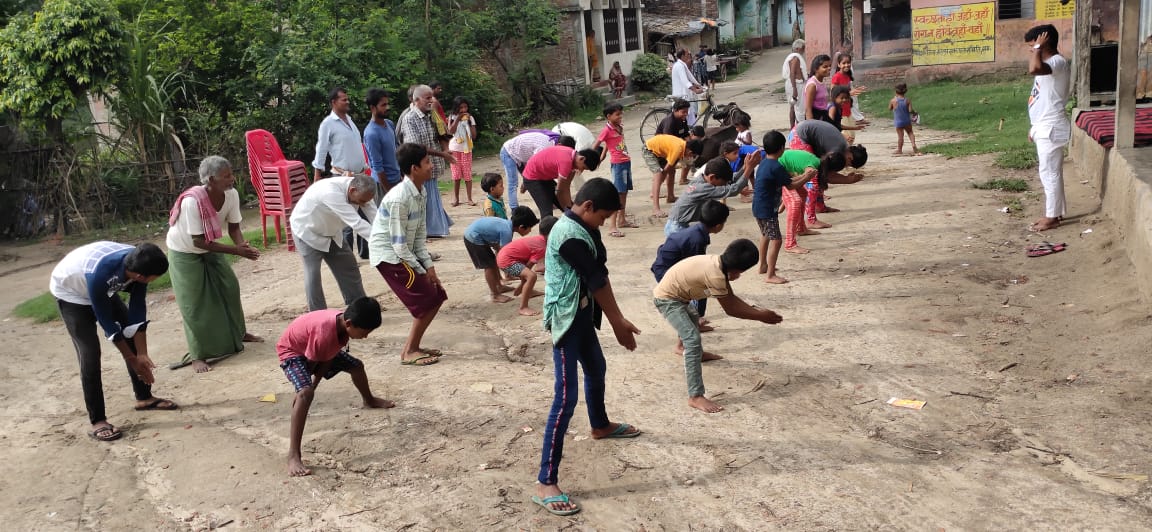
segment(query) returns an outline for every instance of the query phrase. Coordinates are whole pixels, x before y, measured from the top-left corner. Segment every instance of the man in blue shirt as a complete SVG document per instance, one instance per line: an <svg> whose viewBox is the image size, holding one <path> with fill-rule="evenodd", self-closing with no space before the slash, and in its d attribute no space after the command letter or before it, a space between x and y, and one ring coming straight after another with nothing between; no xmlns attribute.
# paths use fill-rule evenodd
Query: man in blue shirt
<svg viewBox="0 0 1152 532"><path fill-rule="evenodd" d="M730 213L728 207L719 201L712 199L705 202L700 209L700 222L681 230L670 234L657 250L657 256L651 268L657 282L661 281L668 270L675 264L688 257L705 254L710 241L710 235L720 232L724 227ZM713 330L703 317L706 309L706 299L693 301L700 317L701 332Z"/></svg>
<svg viewBox="0 0 1152 532"><path fill-rule="evenodd" d="M389 107L389 94L382 89L374 88L367 91L366 100L372 115L372 119L365 128L363 138L369 161L372 176L379 186L377 197L382 198L387 191L401 182L403 178L396 157L396 137L394 123L386 118Z"/></svg>
<svg viewBox="0 0 1152 532"><path fill-rule="evenodd" d="M136 400L136 410L174 410L179 407L172 401L153 397L151 390L154 364L149 357L146 338L147 318L146 292L148 284L168 271L168 262L163 250L150 243L133 246L114 242L100 241L77 248L64 257L52 271L49 289L56 299L60 314L77 351L83 394L92 427L89 437L101 441L112 441L120 438L123 434L106 420L101 374L101 348L96 326L98 322L108 340L118 348L126 363ZM129 293L127 307L118 292Z"/></svg>

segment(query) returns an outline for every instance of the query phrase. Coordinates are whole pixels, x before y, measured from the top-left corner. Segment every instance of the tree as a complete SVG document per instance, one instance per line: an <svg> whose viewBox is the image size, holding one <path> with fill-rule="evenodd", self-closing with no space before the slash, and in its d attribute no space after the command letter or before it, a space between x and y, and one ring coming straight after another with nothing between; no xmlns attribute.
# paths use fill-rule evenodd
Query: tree
<svg viewBox="0 0 1152 532"><path fill-rule="evenodd" d="M20 13L13 17L7 26L0 30L0 111L7 110L17 113L24 120L43 125L57 146L64 146L63 119L84 102L89 93L102 94L109 88L123 60L126 35L118 15L109 3L103 0L47 0L36 14Z"/></svg>

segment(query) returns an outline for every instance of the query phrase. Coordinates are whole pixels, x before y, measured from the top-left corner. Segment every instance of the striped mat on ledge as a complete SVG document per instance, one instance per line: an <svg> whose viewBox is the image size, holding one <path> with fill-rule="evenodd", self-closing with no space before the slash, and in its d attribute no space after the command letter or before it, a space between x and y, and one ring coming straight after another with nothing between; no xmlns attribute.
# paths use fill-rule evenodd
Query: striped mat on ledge
<svg viewBox="0 0 1152 532"><path fill-rule="evenodd" d="M1076 120L1076 125L1094 139L1105 148L1113 148L1115 133L1114 129L1115 123L1115 112L1112 108L1107 110L1086 111L1079 114ZM1152 146L1152 108L1138 108L1136 112L1135 127L1135 147Z"/></svg>

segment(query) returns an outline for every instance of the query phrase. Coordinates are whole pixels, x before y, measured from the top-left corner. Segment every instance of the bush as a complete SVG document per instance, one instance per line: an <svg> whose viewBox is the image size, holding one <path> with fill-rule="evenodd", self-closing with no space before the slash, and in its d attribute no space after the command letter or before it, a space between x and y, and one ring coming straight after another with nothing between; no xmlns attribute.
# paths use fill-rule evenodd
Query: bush
<svg viewBox="0 0 1152 532"><path fill-rule="evenodd" d="M658 55L650 53L646 53L637 58L632 65L631 77L633 83L642 90L655 90L661 83L670 79L668 71L668 63Z"/></svg>

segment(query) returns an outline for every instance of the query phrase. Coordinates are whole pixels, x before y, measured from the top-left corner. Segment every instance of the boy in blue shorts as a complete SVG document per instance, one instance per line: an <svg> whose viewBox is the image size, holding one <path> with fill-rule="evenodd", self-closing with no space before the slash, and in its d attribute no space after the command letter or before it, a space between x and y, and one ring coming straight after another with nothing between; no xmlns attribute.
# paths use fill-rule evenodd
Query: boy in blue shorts
<svg viewBox="0 0 1152 532"><path fill-rule="evenodd" d="M518 206L511 212L511 219L491 217L481 217L468 226L464 233L464 245L476 269L484 270L485 279L490 291L491 301L495 303L503 303L513 300L502 292L514 290L501 284L501 273L498 267L496 253L511 242L514 234L527 235L539 221L533 211L528 206Z"/></svg>
<svg viewBox="0 0 1152 532"><path fill-rule="evenodd" d="M638 225L627 221L626 214L627 197L629 192L633 187L631 163L624 137L622 123L622 106L617 103L611 103L605 106L603 114L607 122L592 148L597 150L601 144L606 144L608 149L601 152L601 159L610 154L611 174L620 198L620 208L610 222L610 236L617 237L625 236L619 228L638 228Z"/></svg>
<svg viewBox="0 0 1152 532"><path fill-rule="evenodd" d="M288 455L288 472L290 476L305 476L313 473L302 463L301 442L308 413L321 378L330 379L342 371L350 374L353 382L362 397L365 408L393 408L394 402L376 397L372 394L362 362L349 354L347 348L349 339L362 339L382 324L381 308L377 300L363 296L353 301L346 310L328 309L310 312L295 319L283 333L276 345L280 365L289 381L294 385L296 393L293 403L290 430L290 447Z"/></svg>
<svg viewBox="0 0 1152 532"><path fill-rule="evenodd" d="M564 437L578 401L579 387L577 363L583 368L586 403L592 439L637 437L642 431L627 423L610 423L604 404L606 362L597 335L602 316L607 318L620 345L632 352L636 346L635 334L641 332L624 317L616 302L608 275L606 251L598 229L619 209L619 197L614 185L606 179L596 178L588 181L576 195L573 206L560 217L549 234L545 257L544 327L552 333L555 374L554 396L544 433L541 463L533 501L554 515L572 515L581 510L558 486L558 470L563 452Z"/></svg>
<svg viewBox="0 0 1152 532"><path fill-rule="evenodd" d="M778 218L783 188L798 190L815 175L815 169L810 169L795 178L777 161L784 152L786 140L783 134L777 131L770 131L763 137L763 144L766 154L756 171L752 210L762 235L759 248L759 274L765 274L764 281L771 284L785 284L787 280L777 275L776 267L782 243L782 238Z"/></svg>

